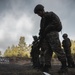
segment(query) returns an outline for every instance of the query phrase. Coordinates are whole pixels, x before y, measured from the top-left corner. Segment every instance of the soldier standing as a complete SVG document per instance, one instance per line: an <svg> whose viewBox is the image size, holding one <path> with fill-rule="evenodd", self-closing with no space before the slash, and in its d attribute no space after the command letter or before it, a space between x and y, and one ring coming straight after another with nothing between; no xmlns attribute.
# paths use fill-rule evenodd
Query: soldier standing
<svg viewBox="0 0 75 75"><path fill-rule="evenodd" d="M64 49L64 51L66 55L68 66L69 67L75 67L75 65L71 55L71 43L70 39L69 39L67 34L65 32L62 37L63 37L64 40L62 41L62 45Z"/></svg>
<svg viewBox="0 0 75 75"><path fill-rule="evenodd" d="M44 7L43 5L39 4L34 8L34 13L41 17L40 29L39 34L41 49L42 47L44 54L43 52L45 60L43 68L44 73L45 72L49 72L49 68L51 60L53 50L55 52L62 65L59 71L57 72L66 72L67 71L66 58L65 54L64 53L61 48L61 44L59 38L59 33L57 32L61 31L62 27L60 20L57 15L53 12L45 12Z"/></svg>

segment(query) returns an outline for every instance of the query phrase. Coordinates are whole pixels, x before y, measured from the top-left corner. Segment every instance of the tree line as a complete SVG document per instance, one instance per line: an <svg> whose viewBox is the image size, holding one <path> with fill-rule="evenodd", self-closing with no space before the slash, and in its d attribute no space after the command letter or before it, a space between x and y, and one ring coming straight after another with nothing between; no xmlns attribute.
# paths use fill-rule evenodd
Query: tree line
<svg viewBox="0 0 75 75"><path fill-rule="evenodd" d="M9 46L5 51L3 56L6 57L23 57L30 58L31 46L30 44L28 47L25 41L25 37L21 36L19 40L19 42L17 46L13 45L11 47ZM73 40L71 40L72 45L71 48L72 55L75 59L75 41ZM54 53L53 56L54 57L56 58L56 55ZM1 55L1 50L0 53Z"/></svg>
<svg viewBox="0 0 75 75"><path fill-rule="evenodd" d="M19 44L16 46L12 45L10 48L10 46L6 49L4 53L4 57L24 57L29 58L30 56L31 46L29 45L28 47L25 41L25 37L21 36L19 40Z"/></svg>

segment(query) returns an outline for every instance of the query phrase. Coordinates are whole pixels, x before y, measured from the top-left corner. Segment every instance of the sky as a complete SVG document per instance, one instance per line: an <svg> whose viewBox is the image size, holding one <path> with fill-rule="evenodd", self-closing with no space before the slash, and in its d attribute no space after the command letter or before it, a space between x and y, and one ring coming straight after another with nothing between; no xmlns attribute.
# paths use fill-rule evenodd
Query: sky
<svg viewBox="0 0 75 75"><path fill-rule="evenodd" d="M42 4L44 6L45 10L46 11L50 11L48 12L52 11L56 13L59 17L62 23L63 28L62 30L62 34L60 31L59 35L60 33L60 39L62 42L62 35L63 33L67 33L70 39L75 40L75 24L74 26L75 22L75 0L0 0L0 51L2 51L2 53L6 50L8 46L16 45L20 42L19 41L20 36L24 36L25 38L25 42L26 40L27 45L31 44L33 40L32 36L37 35L37 37L39 32L40 26L40 22L41 18L35 14L34 13L34 9L37 4Z"/></svg>

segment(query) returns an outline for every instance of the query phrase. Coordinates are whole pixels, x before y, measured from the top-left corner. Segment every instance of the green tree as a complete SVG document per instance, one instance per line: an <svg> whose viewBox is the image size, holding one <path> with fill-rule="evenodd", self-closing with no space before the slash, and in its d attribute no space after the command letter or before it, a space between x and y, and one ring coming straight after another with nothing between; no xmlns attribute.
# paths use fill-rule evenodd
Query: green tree
<svg viewBox="0 0 75 75"><path fill-rule="evenodd" d="M25 41L25 37L21 36L19 40L19 42L18 46L12 45L12 47L8 47L4 53L4 56L7 57L30 57L31 45L27 46L27 45Z"/></svg>

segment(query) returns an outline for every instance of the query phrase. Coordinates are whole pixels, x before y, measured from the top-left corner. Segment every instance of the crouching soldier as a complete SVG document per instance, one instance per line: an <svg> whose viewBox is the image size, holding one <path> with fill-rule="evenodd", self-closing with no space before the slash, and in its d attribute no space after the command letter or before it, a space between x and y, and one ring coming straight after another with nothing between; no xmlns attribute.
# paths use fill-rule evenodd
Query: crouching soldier
<svg viewBox="0 0 75 75"><path fill-rule="evenodd" d="M40 51L38 46L39 40L38 42L38 37L37 36L33 36L34 41L33 41L32 45L31 54L33 66L33 68L39 68L40 62L39 61L39 57Z"/></svg>

